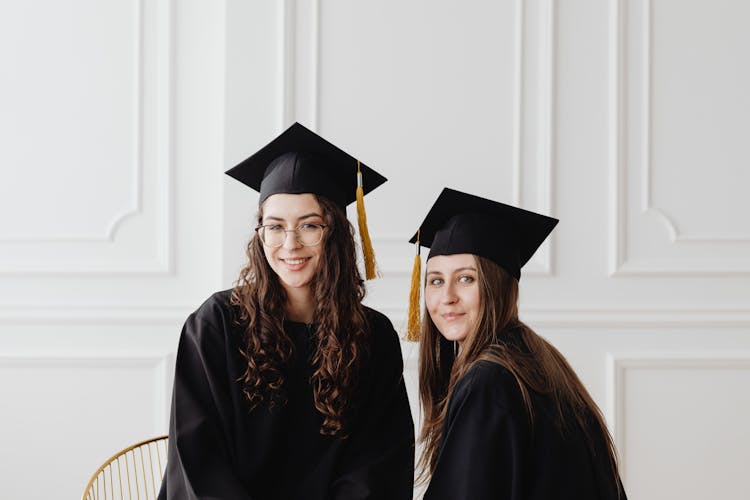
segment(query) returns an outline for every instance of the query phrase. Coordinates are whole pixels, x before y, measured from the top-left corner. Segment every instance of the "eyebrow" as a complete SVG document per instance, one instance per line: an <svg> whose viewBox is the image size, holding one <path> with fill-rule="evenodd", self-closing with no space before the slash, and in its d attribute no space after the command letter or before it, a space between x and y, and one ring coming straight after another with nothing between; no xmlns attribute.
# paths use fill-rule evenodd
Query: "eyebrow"
<svg viewBox="0 0 750 500"><path fill-rule="evenodd" d="M298 221L314 217L317 217L322 218L322 215L321 215L317 213L310 213L301 216L297 219ZM285 220L284 218L278 217L272 215L268 215L263 217L263 221L270 220L275 221L279 221L284 222Z"/></svg>
<svg viewBox="0 0 750 500"><path fill-rule="evenodd" d="M477 270L476 268L469 266L465 267L464 267L456 269L452 272L466 271L467 270L476 272Z"/></svg>
<svg viewBox="0 0 750 500"><path fill-rule="evenodd" d="M452 271L450 272L454 273L467 270L477 272L476 268L472 267L461 267L463 268L459 268ZM442 271L429 271L425 274L429 275L433 274L442 275Z"/></svg>

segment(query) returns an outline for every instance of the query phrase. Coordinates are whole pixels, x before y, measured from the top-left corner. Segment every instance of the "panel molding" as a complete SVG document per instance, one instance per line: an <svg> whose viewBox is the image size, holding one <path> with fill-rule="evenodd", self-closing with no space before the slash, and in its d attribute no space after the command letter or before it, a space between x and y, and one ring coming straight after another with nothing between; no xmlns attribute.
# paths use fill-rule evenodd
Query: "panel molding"
<svg viewBox="0 0 750 500"><path fill-rule="evenodd" d="M56 353L22 354L0 354L0 367L61 367L84 368L88 370L107 369L114 367L151 370L154 389L153 410L152 416L153 434L156 435L163 432L165 424L169 418L169 404L171 389L171 368L174 358L172 354L157 354L149 355L137 354L127 355L121 354L113 355L105 350L99 353L73 354L68 355Z"/></svg>
<svg viewBox="0 0 750 500"><path fill-rule="evenodd" d="M735 309L713 310L680 309L662 310L634 309L580 308L560 308L520 307L520 319L537 329L574 329L578 331L585 329L635 329L648 328L653 330L698 328L745 329L750 328L750 310ZM373 306L391 319L400 334L405 333L407 310L406 305L397 305Z"/></svg>
<svg viewBox="0 0 750 500"><path fill-rule="evenodd" d="M127 221L143 213L144 175L146 128L153 129L148 139L153 142L153 158L147 162L154 173L154 199L156 231L154 258L127 261L120 265L104 262L100 264L80 263L56 264L47 262L21 263L6 258L0 266L0 275L27 276L48 275L68 275L79 276L131 273L142 273L150 275L173 274L174 223L173 206L174 189L173 168L174 81L173 72L173 0L159 0L153 4L155 57L154 72L149 88L153 95L149 100L153 102L153 118L146 124L146 84L144 80L146 60L146 50L144 40L147 36L144 27L147 23L143 0L135 0L133 55L133 86L135 96L133 114L134 161L130 178L132 195L127 207L114 214L102 232L82 235L76 234L43 235L19 238L5 236L0 238L0 243L15 247L21 245L42 245L46 247L61 245L68 247L72 243L100 245L104 243L110 245L116 244L117 236Z"/></svg>
<svg viewBox="0 0 750 500"><path fill-rule="evenodd" d="M533 99L539 103L536 121L538 125L533 133L537 147L531 148L536 154L536 159L530 163L538 165L537 172L538 178L536 188L539 203L533 209L544 214L550 214L553 209L554 142L553 125L555 118L556 72L556 0L544 0L540 2L538 15L534 22L540 49L536 57L531 57L526 51L525 37L528 31L526 9L527 0L517 0L516 35L516 79L514 93L514 114L515 128L514 133L513 194L512 203L518 206L524 206L523 194L523 174L530 168L525 149L526 135L525 118L528 114L524 107L525 97L524 91L528 88L525 67L529 61L536 64L541 74L534 86ZM554 234L542 246L535 257L524 268L524 274L528 276L554 276L553 262L554 250Z"/></svg>
<svg viewBox="0 0 750 500"><path fill-rule="evenodd" d="M520 315L523 320L537 328L651 328L655 329L674 328L750 328L750 310L736 308L728 309L634 309L594 308L520 307ZM156 307L30 307L0 307L0 325L47 325L51 326L74 325L104 325L111 326L132 325L181 326L196 306ZM372 305L390 318L397 327L400 321L405 321L407 310L405 304Z"/></svg>
<svg viewBox="0 0 750 500"><path fill-rule="evenodd" d="M643 76L641 84L643 93L642 124L642 149L640 153L642 168L643 183L642 204L643 213L650 212L658 216L664 225L671 243L682 241L705 242L743 242L750 241L750 235L737 237L726 235L722 236L688 235L681 233L675 220L669 216L666 210L654 206L652 192L652 179L653 175L652 166L652 91L653 55L651 39L653 31L652 14L652 0L638 0L643 2L642 57Z"/></svg>
<svg viewBox="0 0 750 500"><path fill-rule="evenodd" d="M0 242L7 243L45 243L68 242L112 242L119 226L127 219L141 212L142 208L142 177L143 109L144 93L142 77L144 72L143 41L144 35L143 0L134 0L132 3L134 8L133 23L133 41L131 54L133 73L132 86L135 95L134 106L131 111L132 123L132 156L134 160L131 165L130 176L130 196L126 207L115 212L101 232L93 232L86 234L76 234L42 235L18 237L0 235Z"/></svg>
<svg viewBox="0 0 750 500"><path fill-rule="evenodd" d="M279 93L278 112L279 117L277 128L279 133L295 121L302 121L310 129L317 132L319 127L320 95L319 91L320 75L320 16L321 6L319 0L308 0L301 2L294 0L283 0L279 5L279 22L280 72L278 76L283 92ZM302 90L297 85L298 80L304 82L303 88L306 93L304 99L297 99L298 92ZM302 47L308 47L305 52L300 51Z"/></svg>
<svg viewBox="0 0 750 500"><path fill-rule="evenodd" d="M641 6L640 33L641 48L639 65L641 73L639 85L642 98L638 105L640 109L640 145L635 161L639 163L640 181L640 215L660 222L666 233L670 245L713 244L733 244L750 242L750 235L689 235L681 232L677 223L664 209L654 206L652 198L652 64L652 0L610 0L609 43L610 102L609 107L609 147L610 241L609 276L624 276L718 274L750 274L750 259L737 259L703 258L678 260L648 259L634 260L628 257L627 247L628 235L628 206L627 171L633 160L627 157L629 134L627 130L629 93L627 62L630 34L628 28L632 23L626 12L628 5L635 2Z"/></svg>
<svg viewBox="0 0 750 500"><path fill-rule="evenodd" d="M607 368L606 387L606 412L605 416L620 456L620 471L623 482L627 483L627 475L626 464L627 450L625 444L627 425L625 421L625 378L628 371L643 369L649 369L668 370L672 369L715 370L735 369L750 370L750 351L708 353L684 353L676 354L669 352L608 353L606 359Z"/></svg>
<svg viewBox="0 0 750 500"><path fill-rule="evenodd" d="M280 62L277 78L283 90L277 94L277 110L278 116L276 128L279 133L294 121L294 103L295 48L296 38L295 33L296 15L295 0L283 0L278 3L278 25L277 29L279 50L276 58Z"/></svg>
<svg viewBox="0 0 750 500"><path fill-rule="evenodd" d="M514 40L513 133L511 204L523 206L524 173L536 165L537 181L534 187L537 194L537 206L526 208L550 215L554 206L553 190L555 163L555 143L553 129L556 104L556 0L540 0L538 14L533 21L535 30L528 29L527 0L515 0L516 16L514 20L515 35ZM387 276L410 276L413 251L407 241L411 234L386 234L372 239L377 253L379 247L385 250L379 253L386 255L385 261L389 262ZM553 234L540 248L523 270L525 276L554 276L555 235ZM530 113L524 104L528 94L539 105L535 119L536 126L530 134L526 129L526 118ZM318 96L319 64L319 49L316 44L313 77L308 84L312 89L310 95ZM531 30L538 41L538 51L532 54L527 53L526 37ZM535 64L540 76L533 85L528 82L525 69L528 64ZM531 148L525 147L527 135L533 135L535 147ZM314 103L316 131L317 129L319 103ZM309 22L317 27L319 23L319 11L316 11L316 19ZM409 256L404 259L396 259L399 255ZM318 44L318 34L314 38Z"/></svg>
<svg viewBox="0 0 750 500"><path fill-rule="evenodd" d="M195 310L195 306L155 307L129 306L104 306L100 307L92 306L70 306L58 305L50 307L22 306L0 306L0 325L85 325L89 324L110 325L181 325L190 314Z"/></svg>

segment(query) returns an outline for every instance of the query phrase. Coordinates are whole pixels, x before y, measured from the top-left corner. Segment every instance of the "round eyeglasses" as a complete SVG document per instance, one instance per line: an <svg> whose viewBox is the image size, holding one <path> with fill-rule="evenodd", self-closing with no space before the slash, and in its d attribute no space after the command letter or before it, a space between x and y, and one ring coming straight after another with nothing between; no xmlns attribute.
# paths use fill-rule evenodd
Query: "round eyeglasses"
<svg viewBox="0 0 750 500"><path fill-rule="evenodd" d="M261 240L266 246L273 247L279 247L285 244L286 238L288 232L294 232L295 238L297 242L304 246L317 246L321 241L323 236L323 232L327 225L323 224L318 224L304 223L293 229L286 230L280 224L258 225L255 229Z"/></svg>

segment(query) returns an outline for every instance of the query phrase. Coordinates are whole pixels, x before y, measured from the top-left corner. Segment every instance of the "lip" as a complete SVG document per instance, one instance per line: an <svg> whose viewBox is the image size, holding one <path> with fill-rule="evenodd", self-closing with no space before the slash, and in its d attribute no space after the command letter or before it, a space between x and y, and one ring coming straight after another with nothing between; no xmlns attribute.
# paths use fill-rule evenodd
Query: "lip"
<svg viewBox="0 0 750 500"><path fill-rule="evenodd" d="M441 316L444 320L448 321L452 321L461 317L466 313L457 313L451 312L453 313L447 313L441 314Z"/></svg>
<svg viewBox="0 0 750 500"><path fill-rule="evenodd" d="M278 258L289 271L298 271L303 269L308 264L312 257L291 257L287 258Z"/></svg>

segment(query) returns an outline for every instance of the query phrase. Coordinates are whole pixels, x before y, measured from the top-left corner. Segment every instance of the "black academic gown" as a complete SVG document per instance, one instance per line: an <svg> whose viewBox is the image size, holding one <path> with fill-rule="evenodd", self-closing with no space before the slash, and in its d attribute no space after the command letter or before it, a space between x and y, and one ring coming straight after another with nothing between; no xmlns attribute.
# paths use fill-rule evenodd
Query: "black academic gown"
<svg viewBox="0 0 750 500"><path fill-rule="evenodd" d="M535 418L533 430L516 380L508 370L496 363L481 361L474 365L457 383L450 400L438 453L438 462L423 500L615 500L621 484L612 480L603 437L596 442L592 453L581 428L567 430L564 436L555 424L556 418L550 399L530 391ZM621 499L626 500L625 492L621 490Z"/></svg>
<svg viewBox="0 0 750 500"><path fill-rule="evenodd" d="M168 460L159 499L169 500L374 499L411 499L413 486L414 429L402 373L403 365L398 338L389 320L377 311L367 309L371 337L370 354L357 392L349 437L344 439L320 435L322 417L314 407L310 378L312 371L309 360L315 345L315 327L287 321L283 327L294 343L294 354L285 375L288 404L271 409L260 407L250 411L238 379L244 372L246 363L240 352L244 330L235 323L234 309L229 305L230 290L213 295L185 322L178 348L170 423Z"/></svg>

